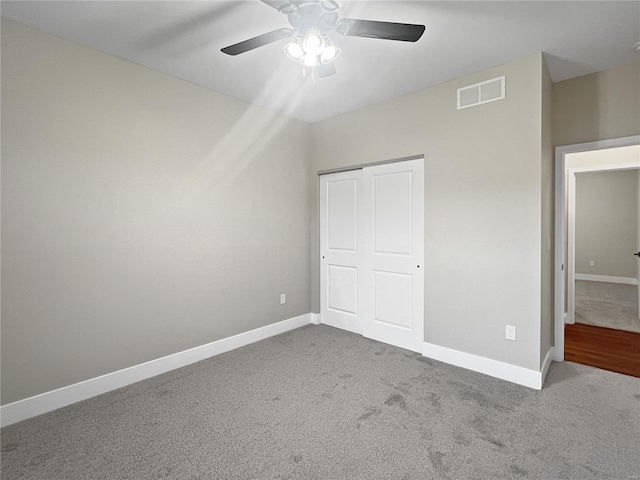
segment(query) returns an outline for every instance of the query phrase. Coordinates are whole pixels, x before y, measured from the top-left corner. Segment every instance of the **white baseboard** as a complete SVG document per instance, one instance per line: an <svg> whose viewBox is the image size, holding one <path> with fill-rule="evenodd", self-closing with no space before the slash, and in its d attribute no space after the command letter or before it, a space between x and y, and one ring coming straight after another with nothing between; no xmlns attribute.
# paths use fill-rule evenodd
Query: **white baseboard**
<svg viewBox="0 0 640 480"><path fill-rule="evenodd" d="M631 277L625 277L609 276L601 275L585 274L575 273L575 279L578 280L613 283L634 285L638 285L638 279Z"/></svg>
<svg viewBox="0 0 640 480"><path fill-rule="evenodd" d="M285 332L312 323L312 314L308 313L299 316L180 352L81 382L8 404L0 407L0 426L5 426L87 399L131 384L235 349Z"/></svg>
<svg viewBox="0 0 640 480"><path fill-rule="evenodd" d="M315 325L320 325L321 323L321 318L320 314L316 313L311 313L311 323Z"/></svg>
<svg viewBox="0 0 640 480"><path fill-rule="evenodd" d="M423 347L422 355L426 357L464 368L535 389L541 390L544 381L543 372L524 368L484 357L471 354L424 342ZM550 360L545 359L545 364Z"/></svg>

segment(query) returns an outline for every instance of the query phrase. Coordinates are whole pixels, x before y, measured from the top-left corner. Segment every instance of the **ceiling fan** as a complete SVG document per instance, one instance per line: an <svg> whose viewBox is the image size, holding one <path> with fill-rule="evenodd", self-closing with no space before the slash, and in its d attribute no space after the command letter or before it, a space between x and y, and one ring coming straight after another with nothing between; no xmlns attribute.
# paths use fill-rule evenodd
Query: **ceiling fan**
<svg viewBox="0 0 640 480"><path fill-rule="evenodd" d="M289 39L284 48L285 53L292 59L302 64L304 73L314 68L319 78L328 77L336 72L333 61L341 51L330 39L327 33L334 31L343 36L374 38L410 42L415 42L421 37L425 29L424 25L398 23L345 18L338 21L338 12L340 5L334 0L260 0L264 3L286 15L292 28L281 28L221 49L224 54L236 55L285 39Z"/></svg>

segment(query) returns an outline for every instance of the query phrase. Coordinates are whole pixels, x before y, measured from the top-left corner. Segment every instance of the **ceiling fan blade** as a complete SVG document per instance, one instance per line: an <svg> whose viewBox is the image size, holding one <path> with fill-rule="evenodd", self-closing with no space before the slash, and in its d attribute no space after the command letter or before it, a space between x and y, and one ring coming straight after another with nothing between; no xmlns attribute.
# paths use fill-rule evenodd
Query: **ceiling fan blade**
<svg viewBox="0 0 640 480"><path fill-rule="evenodd" d="M352 19L345 18L339 22L337 30L340 35L373 38L402 41L415 42L421 37L425 30L425 26L423 25L398 23L366 20Z"/></svg>
<svg viewBox="0 0 640 480"><path fill-rule="evenodd" d="M316 71L318 75L319 78L325 78L335 74L336 73L336 69L334 64L332 63L328 63L330 64L321 64L316 67Z"/></svg>
<svg viewBox="0 0 640 480"><path fill-rule="evenodd" d="M221 49L222 52L231 55L237 55L254 49L289 37L293 32L293 30L285 28L275 30L227 47Z"/></svg>
<svg viewBox="0 0 640 480"><path fill-rule="evenodd" d="M279 11L279 12L288 14L292 13L298 8L289 1L285 0L261 0L262 2Z"/></svg>

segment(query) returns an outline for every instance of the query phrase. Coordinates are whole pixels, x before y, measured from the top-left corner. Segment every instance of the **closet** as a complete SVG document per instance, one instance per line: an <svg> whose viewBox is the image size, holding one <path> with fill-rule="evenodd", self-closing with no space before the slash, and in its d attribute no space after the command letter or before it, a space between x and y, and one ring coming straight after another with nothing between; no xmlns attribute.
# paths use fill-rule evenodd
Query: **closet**
<svg viewBox="0 0 640 480"><path fill-rule="evenodd" d="M417 352L421 351L424 333L424 158L372 166L359 169L320 175L321 323L360 334L373 339Z"/></svg>

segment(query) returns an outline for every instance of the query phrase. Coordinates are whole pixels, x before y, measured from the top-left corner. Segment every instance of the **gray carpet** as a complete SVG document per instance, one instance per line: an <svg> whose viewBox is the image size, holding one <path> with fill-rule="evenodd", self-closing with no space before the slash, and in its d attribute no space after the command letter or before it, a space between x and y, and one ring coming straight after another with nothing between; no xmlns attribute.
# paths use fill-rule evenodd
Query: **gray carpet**
<svg viewBox="0 0 640 480"><path fill-rule="evenodd" d="M633 285L577 280L575 284L575 322L580 323L640 333L640 320L638 314L638 287Z"/></svg>
<svg viewBox="0 0 640 480"><path fill-rule="evenodd" d="M566 362L552 365L543 391L537 391L430 360L413 353L325 326L308 326L2 429L2 479L345 479L628 479L640 476L640 379Z"/></svg>

